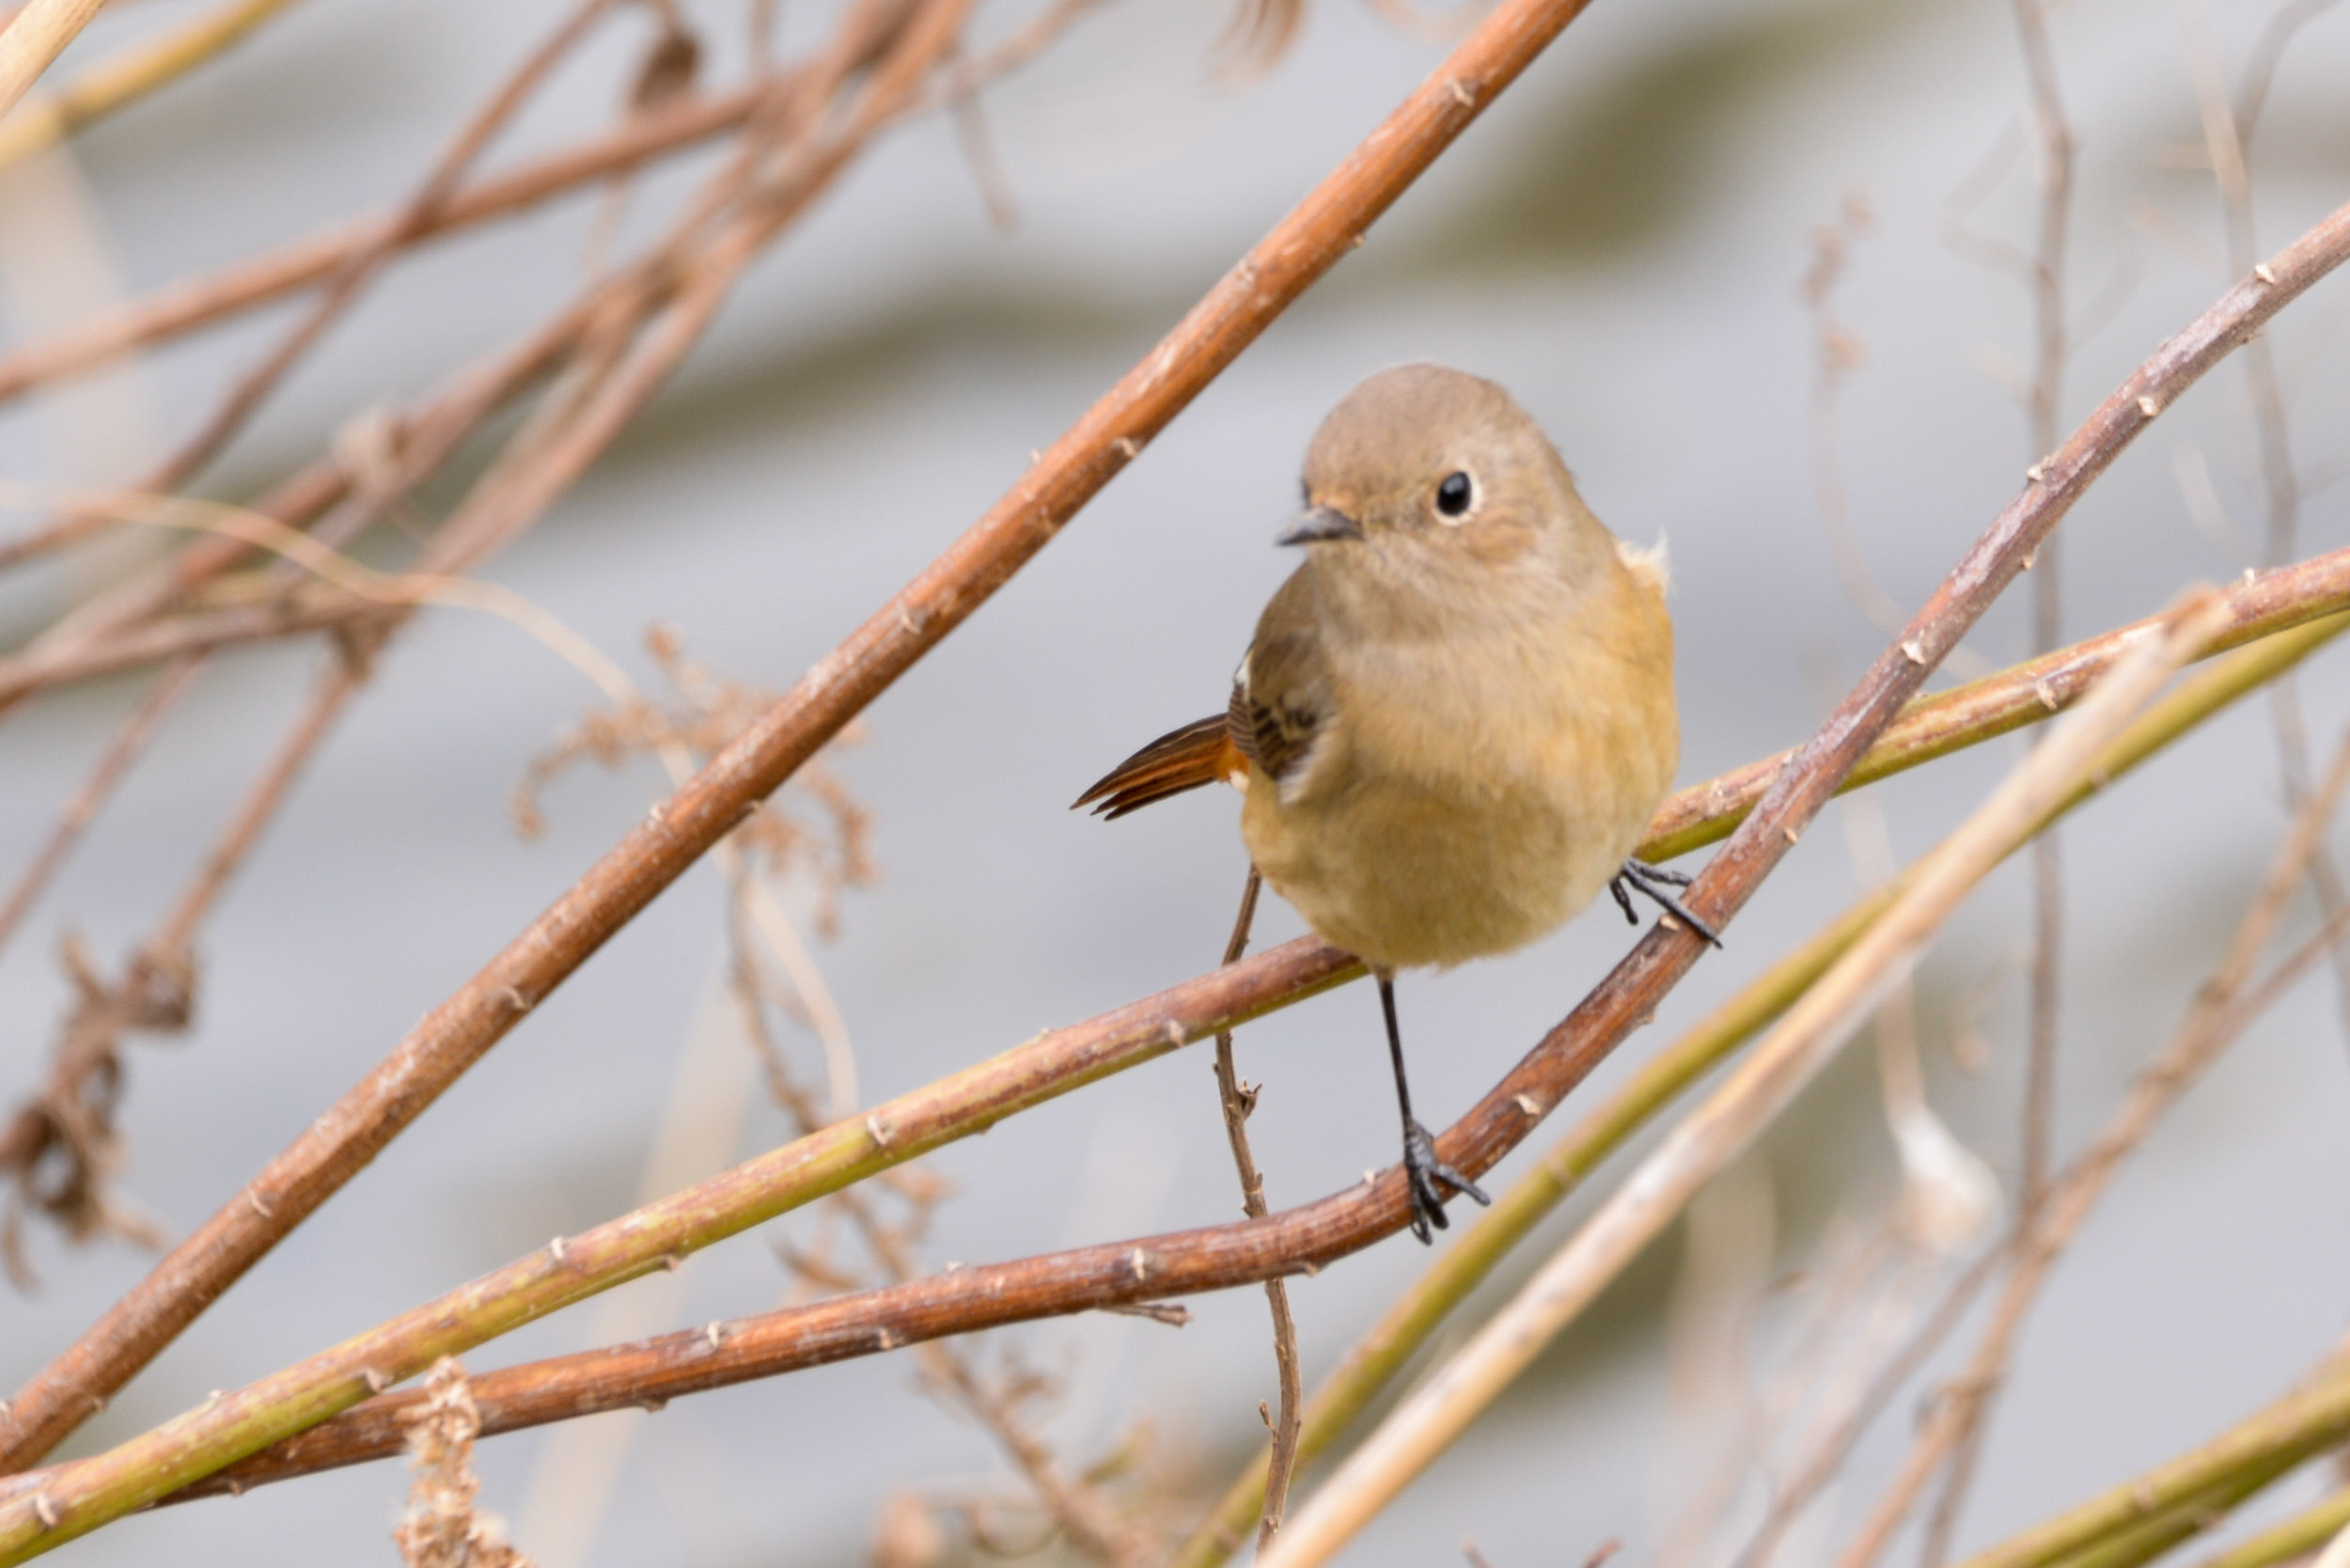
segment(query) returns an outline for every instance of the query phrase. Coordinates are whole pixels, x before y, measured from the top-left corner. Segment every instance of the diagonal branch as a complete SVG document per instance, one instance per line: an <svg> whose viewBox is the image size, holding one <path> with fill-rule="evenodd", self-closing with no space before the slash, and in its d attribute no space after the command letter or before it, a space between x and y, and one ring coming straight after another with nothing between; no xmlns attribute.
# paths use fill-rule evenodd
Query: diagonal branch
<svg viewBox="0 0 2350 1568"><path fill-rule="evenodd" d="M1183 329L1040 462L1033 477L626 840L306 1136L109 1316L140 1335L98 1333L35 1385L49 1430L94 1386L112 1388L372 1154L543 994L593 950L848 718L1049 540L1058 494L1088 495L1139 443L1120 426L1166 416L1263 323L1262 303L1311 279L1299 247L1383 190L1391 197L1435 152L1434 143L1399 153L1394 136L1376 135L1254 254L1282 270L1275 280L1252 259L1210 294ZM55 1468L41 1490L0 1502L0 1560L23 1560L329 1416L448 1355L931 1146L871 1114L498 1271L463 1290L100 1454ZM2187 386L2350 253L2350 207L2343 208L2229 291L2124 381L2030 479L1777 781L1688 893L1692 907L1717 927L1740 908L1940 660L1966 633L2092 481ZM1443 1139L1438 1157L1475 1175L1488 1169L1653 1011L1701 950L1695 933L1659 925ZM1210 1237L1183 1262L1221 1283L1320 1263L1401 1228L1406 1208L1400 1170L1365 1189ZM1569 19L1526 0L1493 14L1462 52L1539 46ZM1000 1096L984 1122L1106 1071L1098 1061L1057 1084L1017 1077L1018 1051L972 1072L995 1076ZM1425 116L1430 137L1463 120L1477 98L1449 67L1394 117ZM1157 1286L1148 1247L1075 1254L1103 1288ZM1230 1006L1232 979L1276 961L1314 967L1316 943L1295 943L1183 988ZM844 1319L825 1360L872 1337ZM1320 983L1333 983L1355 966L1323 948ZM775 1200L774 1178L798 1176L804 1197ZM1167 1050L1187 1033L1180 1022L1158 1036ZM943 1102L929 1090L915 1095L936 1116ZM1294 1246L1267 1247L1277 1224Z"/></svg>
<svg viewBox="0 0 2350 1568"><path fill-rule="evenodd" d="M18 1396L0 1463L18 1467L38 1457L167 1344L197 1313L363 1167L461 1074L833 735L1010 578L1279 313L1351 249L1366 229L1579 12L1589 0L1513 0L1500 8L1332 174L1217 284L1175 330L1050 449L959 541L807 675L736 743L659 808L448 1000L433 1011L385 1059ZM182 1480L155 1472L111 1495L133 1507ZM0 1524L0 1539L55 1535L29 1513ZM364 1397L366 1382L342 1379L339 1403ZM254 1430L247 1450L283 1434Z"/></svg>
<svg viewBox="0 0 2350 1568"><path fill-rule="evenodd" d="M1442 1319L1605 1155L1788 1005L1890 902L1889 886L1864 900L1642 1068L1437 1259L1427 1277L1363 1341L1306 1407L1299 1457L1315 1456L1366 1406ZM722 1325L720 1341L736 1351L720 1369L706 1366L707 1339L696 1333L665 1337L666 1357L616 1369L609 1358L649 1347L618 1347L500 1370L478 1378L485 1433L509 1431L611 1408L656 1403L724 1381L768 1377L807 1364L805 1308ZM975 1327L1011 1278L1022 1309L1033 1318L1119 1306L1132 1291L1132 1280L1119 1279L1117 1294L1090 1294L1084 1280L1068 1276L1065 1254L1026 1259L998 1272L953 1271L932 1293L865 1295L867 1351ZM2188 682L2151 709L2098 760L2097 776L2117 779L2156 751L2343 632L2347 617L2336 616L2248 647ZM210 1495L394 1453L415 1394L384 1394L190 1487L171 1500ZM1230 1553L1214 1542L1228 1531L1234 1543L1261 1513L1268 1470L1262 1457L1174 1560L1189 1568L1207 1568ZM1196 1240L1185 1236L1142 1242L1156 1258L1174 1259ZM2089 788L2060 804L2068 811L2098 792ZM1164 1275L1155 1272L1148 1291L1159 1294Z"/></svg>

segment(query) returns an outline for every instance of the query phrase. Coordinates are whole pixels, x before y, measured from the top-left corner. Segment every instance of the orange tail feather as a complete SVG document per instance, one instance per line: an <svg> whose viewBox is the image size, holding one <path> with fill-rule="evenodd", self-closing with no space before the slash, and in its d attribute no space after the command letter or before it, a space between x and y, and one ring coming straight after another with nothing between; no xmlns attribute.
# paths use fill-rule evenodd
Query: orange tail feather
<svg viewBox="0 0 2350 1568"><path fill-rule="evenodd" d="M1219 713L1171 731L1137 751L1086 792L1073 806L1073 809L1089 806L1109 821L1153 802L1235 776L1246 764L1229 736L1227 716Z"/></svg>

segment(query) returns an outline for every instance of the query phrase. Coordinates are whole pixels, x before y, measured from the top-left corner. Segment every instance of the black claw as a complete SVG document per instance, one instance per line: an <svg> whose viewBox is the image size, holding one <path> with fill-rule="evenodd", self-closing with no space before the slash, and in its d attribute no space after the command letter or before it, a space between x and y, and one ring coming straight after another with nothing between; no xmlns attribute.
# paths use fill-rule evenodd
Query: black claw
<svg viewBox="0 0 2350 1568"><path fill-rule="evenodd" d="M1692 876L1652 865L1637 858L1628 858L1609 886L1620 905L1629 917L1632 912L1627 886L1659 904L1717 949L1723 947L1722 941L1710 925L1697 917L1668 889L1671 886L1689 886Z"/></svg>
<svg viewBox="0 0 2350 1568"><path fill-rule="evenodd" d="M1622 875L1619 874L1608 882L1608 890L1629 924L1638 925L1638 917L1632 902Z"/></svg>
<svg viewBox="0 0 2350 1568"><path fill-rule="evenodd" d="M1489 1207L1491 1199L1466 1176L1436 1158L1433 1138L1424 1127L1413 1120L1404 1125L1403 1160L1412 1212L1411 1231L1424 1246L1433 1244L1432 1229L1446 1229L1449 1223L1443 1207L1445 1196L1439 1189L1439 1184Z"/></svg>

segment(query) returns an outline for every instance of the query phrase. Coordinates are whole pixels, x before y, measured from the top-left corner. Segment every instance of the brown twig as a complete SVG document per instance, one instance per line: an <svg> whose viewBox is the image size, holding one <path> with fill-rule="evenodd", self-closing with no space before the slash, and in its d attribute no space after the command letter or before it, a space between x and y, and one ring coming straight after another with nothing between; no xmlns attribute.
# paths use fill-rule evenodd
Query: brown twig
<svg viewBox="0 0 2350 1568"><path fill-rule="evenodd" d="M829 1188L801 1184L796 1198L776 1199L773 1175L816 1156L795 1145L478 1281L449 1302L426 1307L108 1452L45 1470L34 1497L21 1484L0 1506L0 1555L44 1549L357 1402L384 1379L583 1294L582 1280L614 1283ZM1897 713L1941 653L1962 637L2076 498L2168 402L2350 252L2350 208L2340 210L2165 343L2044 463L1777 783L1689 892L1700 917L1726 922ZM764 1367L812 1364L1001 1322L1251 1282L1321 1264L1402 1227L1406 1208L1400 1171L1266 1220L953 1274L786 1314L756 1337ZM1475 1175L1490 1168L1649 1012L1699 953L1694 933L1660 925L1438 1144L1439 1157ZM636 873L687 833L722 834L741 813L710 798L728 775L755 768L776 731L805 734L807 718L789 699L622 844ZM658 1341L602 1357L599 1376L571 1376L556 1395L568 1411L638 1401L655 1372L700 1385L728 1348ZM1108 1040L1089 1036L1085 1057L1042 1081L1031 1047L973 1070L999 1087L998 1115L1100 1074ZM921 1127L872 1121L829 1137L834 1187L932 1147ZM1228 1006L1247 971L1314 961L1317 944L1303 941L1180 989ZM1355 969L1324 949L1323 985ZM1152 1025L1156 1055L1186 1035ZM247 1193L272 1206L282 1189L256 1183ZM558 924L540 935L548 945L580 938ZM58 1390L78 1369L66 1363L42 1387ZM591 887L583 883L556 910L575 910ZM819 689L849 677L829 660ZM1210 1012L1206 1033L1238 1014ZM87 1356L97 1358L118 1341L98 1340ZM901 625L882 637L917 635Z"/></svg>
<svg viewBox="0 0 2350 1568"><path fill-rule="evenodd" d="M2141 1074L2121 1109L2038 1206L2022 1215L2013 1250L2014 1265L1966 1371L1945 1386L1903 1466L1839 1561L1840 1568L1866 1568L1882 1554L1929 1477L1982 1421L2002 1380L2026 1316L2050 1269L2075 1235L2120 1165L2184 1093L2281 990L2281 985L2328 950L2350 927L2350 911L2334 920L2256 986L2251 972L2328 823L2345 783L2350 785L2350 737L2346 735L2325 781L2305 802L2212 975L2197 990L2185 1019L2166 1048Z"/></svg>
<svg viewBox="0 0 2350 1568"><path fill-rule="evenodd" d="M1277 1532L1284 1509L1299 1435L1303 1395L1294 1323L1284 1280L1277 1278L1264 1282L1272 1319L1278 1385L1279 1413L1273 1424L1272 1459L1257 1542L1261 1549ZM1244 1214L1252 1220L1268 1215L1263 1178L1254 1160L1245 1126L1257 1103L1258 1088L1243 1084L1235 1068L1232 1032L1224 1029L1215 1036L1214 1072L1228 1140L1242 1187ZM1228 966L1237 962L1246 950L1261 886L1261 875L1252 863L1222 964Z"/></svg>
<svg viewBox="0 0 2350 1568"><path fill-rule="evenodd" d="M848 721L1007 580L1267 324L1352 247L1367 227L1587 4L1589 0L1512 0L1495 12L1346 162L1210 291L1171 335L1058 441L959 542L800 682L775 709L605 856L273 1163L19 1395L0 1464L18 1467L41 1454L352 1174L515 1024ZM2271 307L2310 281L2288 260ZM2242 301L2246 330L2267 313L2258 296Z"/></svg>
<svg viewBox="0 0 2350 1568"><path fill-rule="evenodd" d="M1198 1011L1210 1003L1184 999L1180 991L1153 999L1149 1009L1136 1015L1135 1010L1021 1047L1008 1058L990 1063L979 1074L994 1084L1035 1083L1058 1074L1098 1074L1116 1070L1122 1061L1147 1059L1168 1048L1169 1033L1196 1038L1202 1029L1214 1032L1214 1013ZM331 1429L321 1427L292 1440L291 1444L253 1461L253 1471L239 1470L239 1479L275 1479L301 1472L306 1465L330 1466L372 1456L340 1448ZM872 1113L893 1145L918 1151L934 1146L946 1135L935 1119L934 1101L927 1094L910 1103L901 1102L877 1107ZM517 1424L525 1425L588 1411L568 1409L558 1385L565 1373L562 1368L511 1369L515 1381L499 1387L525 1389L530 1411L517 1417ZM807 1169L825 1162L824 1145L840 1143L837 1135L781 1153L780 1158L767 1162L783 1169ZM993 1089L971 1109L977 1125L985 1126L1013 1108ZM698 1205L723 1200L719 1194L697 1192L681 1195L659 1207L663 1213L699 1212ZM1211 1005L1231 1009L1235 1018L1252 1005L1247 994L1236 990ZM2216 669L2169 700L2184 702L2194 684L2211 681L2224 687L2242 676ZM1206 978L1220 982L1264 964L1275 953L1230 970L1219 970ZM1027 1260L1030 1270L1048 1276L1058 1270L1060 1259ZM669 1221L650 1211L631 1217L627 1223L668 1225ZM1263 1008L1279 1004L1277 978L1264 987ZM666 1398L670 1390L664 1384L637 1389L644 1398ZM1309 953L1318 945L1308 941L1291 944L1281 954ZM1513 1212L1519 1189L1501 1197L1499 1214ZM365 1426L364 1417L372 1404L336 1420L334 1428L350 1419ZM1248 1498L1247 1517L1261 1516L1261 1493ZM754 1365L737 1370L736 1375L745 1378L766 1375ZM1464 1247L1482 1239L1482 1223L1465 1239ZM1045 1310L1078 1310L1083 1305L1049 1304ZM279 1454L298 1451L304 1458L277 1465ZM598 1369L593 1360L582 1364L585 1375L593 1376ZM2304 635L2295 644L2304 652L2312 643ZM682 1375L695 1371L690 1361L675 1370ZM834 1173L831 1182L852 1179L854 1173ZM890 1338L901 1325L890 1324L882 1338ZM494 1402L494 1420L505 1420L506 1415ZM735 1185L746 1172L737 1172L727 1181ZM1105 1027L1119 1031L1105 1039L1098 1032ZM1940 1309L1946 1314L1956 1312L1958 1303ZM1104 1308L1116 1303L1104 1299L1093 1304ZM2175 714L2164 722L2173 726L2179 721ZM791 1371L795 1362L774 1370ZM612 1407L593 1404L588 1409ZM1695 1071L1684 1062L1684 1071ZM578 1242L567 1244L567 1252Z"/></svg>

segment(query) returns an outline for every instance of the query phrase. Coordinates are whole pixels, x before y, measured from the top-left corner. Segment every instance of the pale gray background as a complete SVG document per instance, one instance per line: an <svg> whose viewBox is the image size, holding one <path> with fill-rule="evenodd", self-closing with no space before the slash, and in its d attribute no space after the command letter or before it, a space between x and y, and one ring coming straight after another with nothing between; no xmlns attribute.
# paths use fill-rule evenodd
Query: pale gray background
<svg viewBox="0 0 2350 1568"><path fill-rule="evenodd" d="M1319 414L1363 373L1423 355L1496 376L1543 421L1614 527L1673 543L1685 781L1797 740L1882 641L1835 588L1806 467L1806 236L1857 185L1879 212L1840 306L1872 352L1844 405L1843 450L1858 533L1884 586L1913 605L2015 488L2028 457L2019 412L1973 361L2029 344L2024 293L1938 243L1942 206L2023 103L2010 8L1998 0L1603 0L1317 291L1276 326L999 598L881 701L844 774L874 810L885 877L822 956L877 1099L1198 971L1221 944L1244 866L1229 795L1199 795L1109 828L1067 813L1067 799L1136 743L1215 706L1260 604L1290 562L1270 544ZM1350 0L1323 0L1278 74L1242 91L1208 80L1219 7L1116 0L988 104L1023 226L993 233L948 131L932 121L890 136L758 269L675 386L493 574L647 673L637 638L658 618L720 671L781 688L955 535L1438 57ZM403 635L204 933L200 1014L186 1039L133 1051L126 1191L184 1234L626 828L661 789L651 767L561 784L543 842L517 841L505 802L524 765L593 694L509 626L438 611ZM2177 1450L2274 1396L2350 1323L2350 1056L2326 984L2282 1005L2155 1138L2060 1273L2029 1333L1961 1544L1985 1542ZM720 886L705 869L664 898L75 1440L110 1442L628 1205L657 1107L718 964ZM137 291L398 195L559 7L314 0L210 71L75 143L127 290ZM985 1436L922 1402L902 1359L875 1359L680 1403L641 1429L590 1560L704 1565L857 1561L888 1486L1000 1475ZM2252 704L2121 788L2070 833L2075 908L2060 1133L2076 1147L2168 1030L2239 910L2281 823L2264 713ZM1661 1248L1347 1556L1352 1563L1446 1563L1472 1534L1497 1568L1574 1562L1608 1536L1653 1548L1684 1459L1667 1432L1658 1320L1675 1262ZM2180 32L2172 7L2077 0L2058 17L2059 67L2083 143L2076 308L2128 266L2137 282L2073 361L2068 423L2225 282L2134 215L2153 207L2217 244ZM313 650L271 648L220 662L0 964L0 1097L40 1074L66 997L52 949L70 928L110 965L156 921L320 664ZM980 1260L1230 1216L1237 1205L1201 1050L1094 1087L935 1159L957 1184L929 1256ZM570 284L594 204L575 200L404 260L274 401L219 481L241 494L308 454L356 407L512 335ZM1196 1302L1192 1327L1047 1325L1022 1341L1076 1389L1058 1434L1081 1459L1141 1408L1220 1485L1274 1386L1256 1292ZM2239 371L2225 368L2162 421L2067 524L2076 632L2137 616L2243 564L2193 528L2172 476L2176 449L2200 445L2248 530L2258 516ZM1266 1085L1254 1133L1277 1204L1316 1196L1392 1157L1391 1106L1371 993L1349 989L1249 1029L1245 1071ZM1605 908L1528 952L1402 987L1427 1119L1457 1115L1623 949L1628 933ZM385 1560L403 1478L382 1465L115 1527L69 1550L76 1562ZM2012 973L1983 1022L1995 1063L1976 1080L1950 1064L1948 1008L2023 936L2022 880L2006 873L1962 913L1924 972L1935 1097L1965 1138L2012 1173L2020 1014ZM2350 12L2318 22L2286 63L2263 138L2263 241L2275 246L2350 195ZM1769 1143L1783 1264L1798 1262L1839 1205L1883 1207L1893 1167L1863 1052ZM139 688L124 681L33 703L0 727L0 864L14 873ZM1856 886L1841 834L1824 823L1657 1020L1676 1029L1843 904ZM68 1253L42 1236L37 1295L0 1295L0 1382L17 1383L146 1267L122 1245ZM2339 279L2293 309L2276 334L2312 481L2338 475L2350 415ZM1401 1240L1295 1287L1309 1377L1323 1371L1423 1260ZM127 395L171 436L288 317L282 311L149 357ZM1998 745L1879 792L1903 855L1932 843L2016 755ZM499 155L557 142L604 113L631 59L632 23L567 75ZM697 1264L680 1325L770 1306L784 1281L762 1241L746 1236ZM0 467L17 477L69 475L57 415L0 411ZM485 1503L516 1513L541 1437L485 1447ZM2339 650L2306 677L2314 735L2329 745L2350 702ZM477 1356L482 1366L594 1341L577 1311ZM195 7L157 1L110 9L73 61ZM2019 160L1978 222L2026 240L2029 173ZM2215 0L2231 71L2270 7ZM2311 500L2306 550L2342 541L2340 487ZM2025 651L2013 604L1975 642L2000 662ZM1881 1482L1908 1426L1898 1409L1856 1474ZM50 582L0 599L11 639L33 623ZM732 65L736 7L693 8ZM830 8L788 8L787 43L810 39ZM640 185L640 215L682 189L674 173ZM780 1122L761 1107L737 1153L772 1143Z"/></svg>

